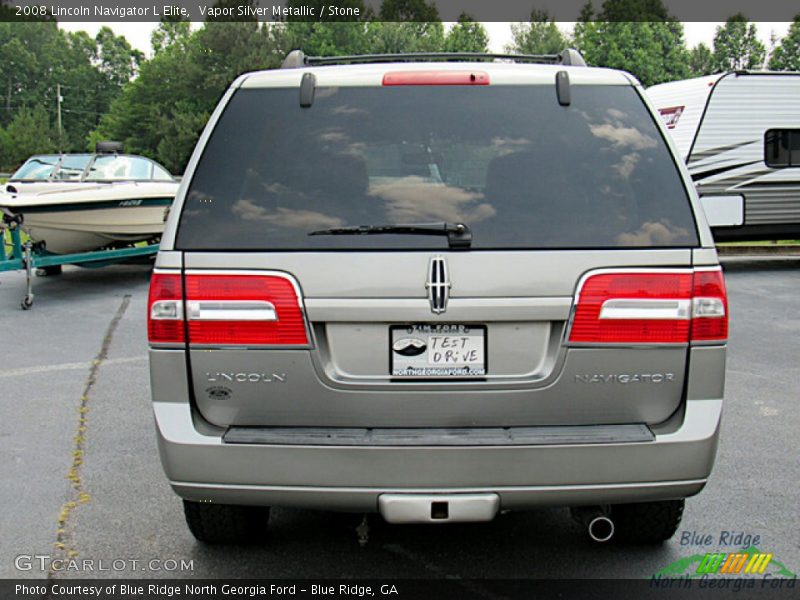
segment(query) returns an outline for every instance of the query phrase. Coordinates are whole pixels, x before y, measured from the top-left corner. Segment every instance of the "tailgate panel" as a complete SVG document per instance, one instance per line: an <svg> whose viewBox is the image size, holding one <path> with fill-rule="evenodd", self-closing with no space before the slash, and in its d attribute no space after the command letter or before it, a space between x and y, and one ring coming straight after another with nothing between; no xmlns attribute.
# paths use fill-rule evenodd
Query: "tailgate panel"
<svg viewBox="0 0 800 600"><path fill-rule="evenodd" d="M311 337L311 348L296 349L225 347L190 347L191 378L196 406L207 420L219 426L373 427L487 427L632 423L658 423L668 418L679 406L682 396L687 353L686 345L594 348L567 348L563 338L578 281L589 270L612 267L690 267L691 250L612 250L608 251L444 252L450 275L450 298L444 314L433 314L427 295L426 282L432 252L262 253L185 253L186 270L269 270L290 273L298 282ZM465 323L487 326L487 376L461 380L391 380L389 326L416 323Z"/></svg>
<svg viewBox="0 0 800 600"><path fill-rule="evenodd" d="M496 382L392 382L385 378L382 382L344 383L327 378L321 363L312 359L312 351L192 350L191 355L195 401L204 417L216 425L376 427L438 427L572 425L624 423L657 423L667 419L677 408L681 399L686 358L686 348L616 349L581 349L569 350L548 376L540 380ZM217 391L220 387L230 390L223 399ZM660 374L659 378L641 376Z"/></svg>

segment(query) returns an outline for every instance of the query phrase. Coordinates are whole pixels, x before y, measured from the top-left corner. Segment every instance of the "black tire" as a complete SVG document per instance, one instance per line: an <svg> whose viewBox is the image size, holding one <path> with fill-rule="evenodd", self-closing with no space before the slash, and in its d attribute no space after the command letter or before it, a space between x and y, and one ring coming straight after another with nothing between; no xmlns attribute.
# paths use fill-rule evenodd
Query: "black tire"
<svg viewBox="0 0 800 600"><path fill-rule="evenodd" d="M614 523L617 537L620 541L633 544L659 544L671 538L679 527L684 509L684 499L675 500L615 505L611 507L610 516Z"/></svg>
<svg viewBox="0 0 800 600"><path fill-rule="evenodd" d="M40 267L36 269L36 275L40 277L54 276L61 275L63 271L62 265L56 265L52 266Z"/></svg>
<svg viewBox="0 0 800 600"><path fill-rule="evenodd" d="M264 539L269 518L269 507L227 505L202 503L184 500L184 512L187 524L191 532L198 541L213 544L236 544L260 542Z"/></svg>

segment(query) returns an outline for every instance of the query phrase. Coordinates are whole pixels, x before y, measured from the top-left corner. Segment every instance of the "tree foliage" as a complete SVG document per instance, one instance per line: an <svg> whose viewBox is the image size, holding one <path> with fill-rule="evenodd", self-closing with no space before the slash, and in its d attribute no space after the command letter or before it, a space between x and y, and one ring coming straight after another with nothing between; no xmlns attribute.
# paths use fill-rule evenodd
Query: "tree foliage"
<svg viewBox="0 0 800 600"><path fill-rule="evenodd" d="M103 138L123 141L126 151L151 156L176 173L181 173L203 127L223 92L238 75L249 71L277 67L288 52L299 48L309 55L343 55L365 53L439 52L486 52L489 41L485 28L464 13L447 32L433 0L384 0L374 12L365 0L334 0L337 7L359 9L359 16L320 20L291 16L277 22L211 20L195 28L180 19L163 20L151 36L152 56L147 59L109 28L102 28L96 36L60 31L54 21L0 23L0 170L11 170L30 153L61 149L68 151L83 150ZM688 52L684 43L682 25L671 18L662 0L604 0L595 6L589 1L583 8L570 40L544 11L532 10L529 21L511 26L513 40L505 50L523 53L553 54L575 44L590 64L628 70L647 85L733 68L752 68L763 63L765 50L756 37L755 27L738 14L717 30L713 52L702 43ZM775 49L769 64L774 69L800 69L800 14ZM56 128L57 87L60 83L62 99L62 135ZM319 12L330 0L288 0L287 6L312 4ZM218 0L218 5L254 4L255 0Z"/></svg>
<svg viewBox="0 0 800 600"><path fill-rule="evenodd" d="M800 13L794 17L794 19L785 37L781 39L771 55L769 62L769 68L773 70L785 71L800 71Z"/></svg>
<svg viewBox="0 0 800 600"><path fill-rule="evenodd" d="M531 13L529 21L525 23L511 24L512 42L505 48L509 52L531 54L554 54L562 51L569 45L569 41L550 17L547 12L534 9Z"/></svg>
<svg viewBox="0 0 800 600"><path fill-rule="evenodd" d="M697 77L709 75L715 73L716 67L713 53L705 44L700 43L689 51L689 68L692 75Z"/></svg>
<svg viewBox="0 0 800 600"><path fill-rule="evenodd" d="M417 22L440 22L440 18L435 3L428 3L424 0L384 0L381 5L378 17L378 21L388 22L392 21Z"/></svg>
<svg viewBox="0 0 800 600"><path fill-rule="evenodd" d="M126 151L152 157L174 172L181 172L205 122L224 91L233 79L244 72L278 66L278 58L273 49L273 41L265 28L255 21L233 22L216 21L207 23L195 32L168 24L162 24L157 31L158 50L150 60L142 64L137 78L127 85L120 97L112 103L109 113L104 116L90 142L97 139L118 139L124 143Z"/></svg>
<svg viewBox="0 0 800 600"><path fill-rule="evenodd" d="M618 22L642 22L667 21L671 19L667 9L662 0L603 0L601 11L598 16L598 20Z"/></svg>
<svg viewBox="0 0 800 600"><path fill-rule="evenodd" d="M683 26L669 15L662 0L604 0L598 13L589 1L584 7L573 31L574 42L589 64L625 70L633 74L646 86L684 78L689 75L688 56L683 36Z"/></svg>
<svg viewBox="0 0 800 600"><path fill-rule="evenodd" d="M457 22L453 26L447 33L444 40L444 50L448 52L469 52L484 53L488 52L489 37L484 27L479 23L475 22L471 16L463 12L459 17Z"/></svg>
<svg viewBox="0 0 800 600"><path fill-rule="evenodd" d="M56 148L53 132L47 112L41 106L31 109L26 107L17 111L14 117L5 129L0 131L0 164L17 166L33 154L54 152Z"/></svg>
<svg viewBox="0 0 800 600"><path fill-rule="evenodd" d="M689 75L687 51L683 39L683 26L677 21L656 22L640 21L611 22L599 20L585 23L577 23L574 32L575 43L589 65L621 69L632 73L646 86L685 78Z"/></svg>
<svg viewBox="0 0 800 600"><path fill-rule="evenodd" d="M301 17L289 17L284 22L272 27L268 34L272 37L275 50L279 55L286 55L290 50L299 49L310 56L334 56L358 54L365 52L367 47L365 35L366 31L365 21L371 13L365 6L363 0L337 0L336 7L358 9L359 18L345 16L313 20ZM330 1L326 0L288 0L287 7L301 5L314 8L318 15Z"/></svg>
<svg viewBox="0 0 800 600"><path fill-rule="evenodd" d="M367 29L367 42L370 52L377 53L430 52L442 51L444 43L444 27L441 21L429 22L393 22L375 21L368 24Z"/></svg>
<svg viewBox="0 0 800 600"><path fill-rule="evenodd" d="M435 5L424 0L384 0L379 11L378 20L369 23L367 29L367 41L370 51L376 53L427 52L442 51L444 44L444 28Z"/></svg>
<svg viewBox="0 0 800 600"><path fill-rule="evenodd" d="M763 66L766 53L766 49L757 36L757 29L755 24L749 22L742 13L738 13L728 18L724 26L717 27L714 39L714 65L716 71L724 71L748 69L759 69Z"/></svg>
<svg viewBox="0 0 800 600"><path fill-rule="evenodd" d="M5 128L6 149L0 162L0 170L13 170L23 158L31 144L9 133L12 122L34 118L38 124L44 114L50 127L55 127L58 106L57 91L61 88L62 131L50 130L42 142L47 147L51 142L55 148L67 151L81 150L85 147L87 134L95 128L101 116L135 73L143 54L131 48L125 39L103 27L94 39L84 32L68 33L59 29L52 19L21 22L0 22L0 126Z"/></svg>
<svg viewBox="0 0 800 600"><path fill-rule="evenodd" d="M174 20L170 19L163 19L151 35L151 48L155 56L170 46L179 45L184 48L186 43L191 36L191 26L189 22L178 19Z"/></svg>

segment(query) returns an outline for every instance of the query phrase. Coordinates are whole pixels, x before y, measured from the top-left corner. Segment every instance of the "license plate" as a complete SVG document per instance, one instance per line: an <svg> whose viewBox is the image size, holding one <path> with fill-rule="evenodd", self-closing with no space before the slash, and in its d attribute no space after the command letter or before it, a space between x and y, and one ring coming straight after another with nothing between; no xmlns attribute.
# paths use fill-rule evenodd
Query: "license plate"
<svg viewBox="0 0 800 600"><path fill-rule="evenodd" d="M390 326L390 372L392 377L443 377L447 378L479 376L486 376L486 327L482 325L444 324L416 324L418 325Z"/></svg>

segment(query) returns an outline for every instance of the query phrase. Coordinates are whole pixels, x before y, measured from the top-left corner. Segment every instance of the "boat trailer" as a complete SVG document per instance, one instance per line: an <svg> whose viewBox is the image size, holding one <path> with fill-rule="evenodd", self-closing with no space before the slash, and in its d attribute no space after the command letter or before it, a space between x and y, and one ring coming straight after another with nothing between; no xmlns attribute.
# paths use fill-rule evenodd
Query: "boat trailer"
<svg viewBox="0 0 800 600"><path fill-rule="evenodd" d="M0 223L0 272L24 270L26 274L26 293L20 305L23 310L29 310L33 305L34 298L33 287L33 278L36 270L67 265L75 265L86 268L98 268L110 265L136 261L156 254L159 248L158 242L139 246L131 246L116 248L108 248L79 253L65 254L55 254L47 252L45 243L22 239L22 230L23 216L0 208L2 215Z"/></svg>

